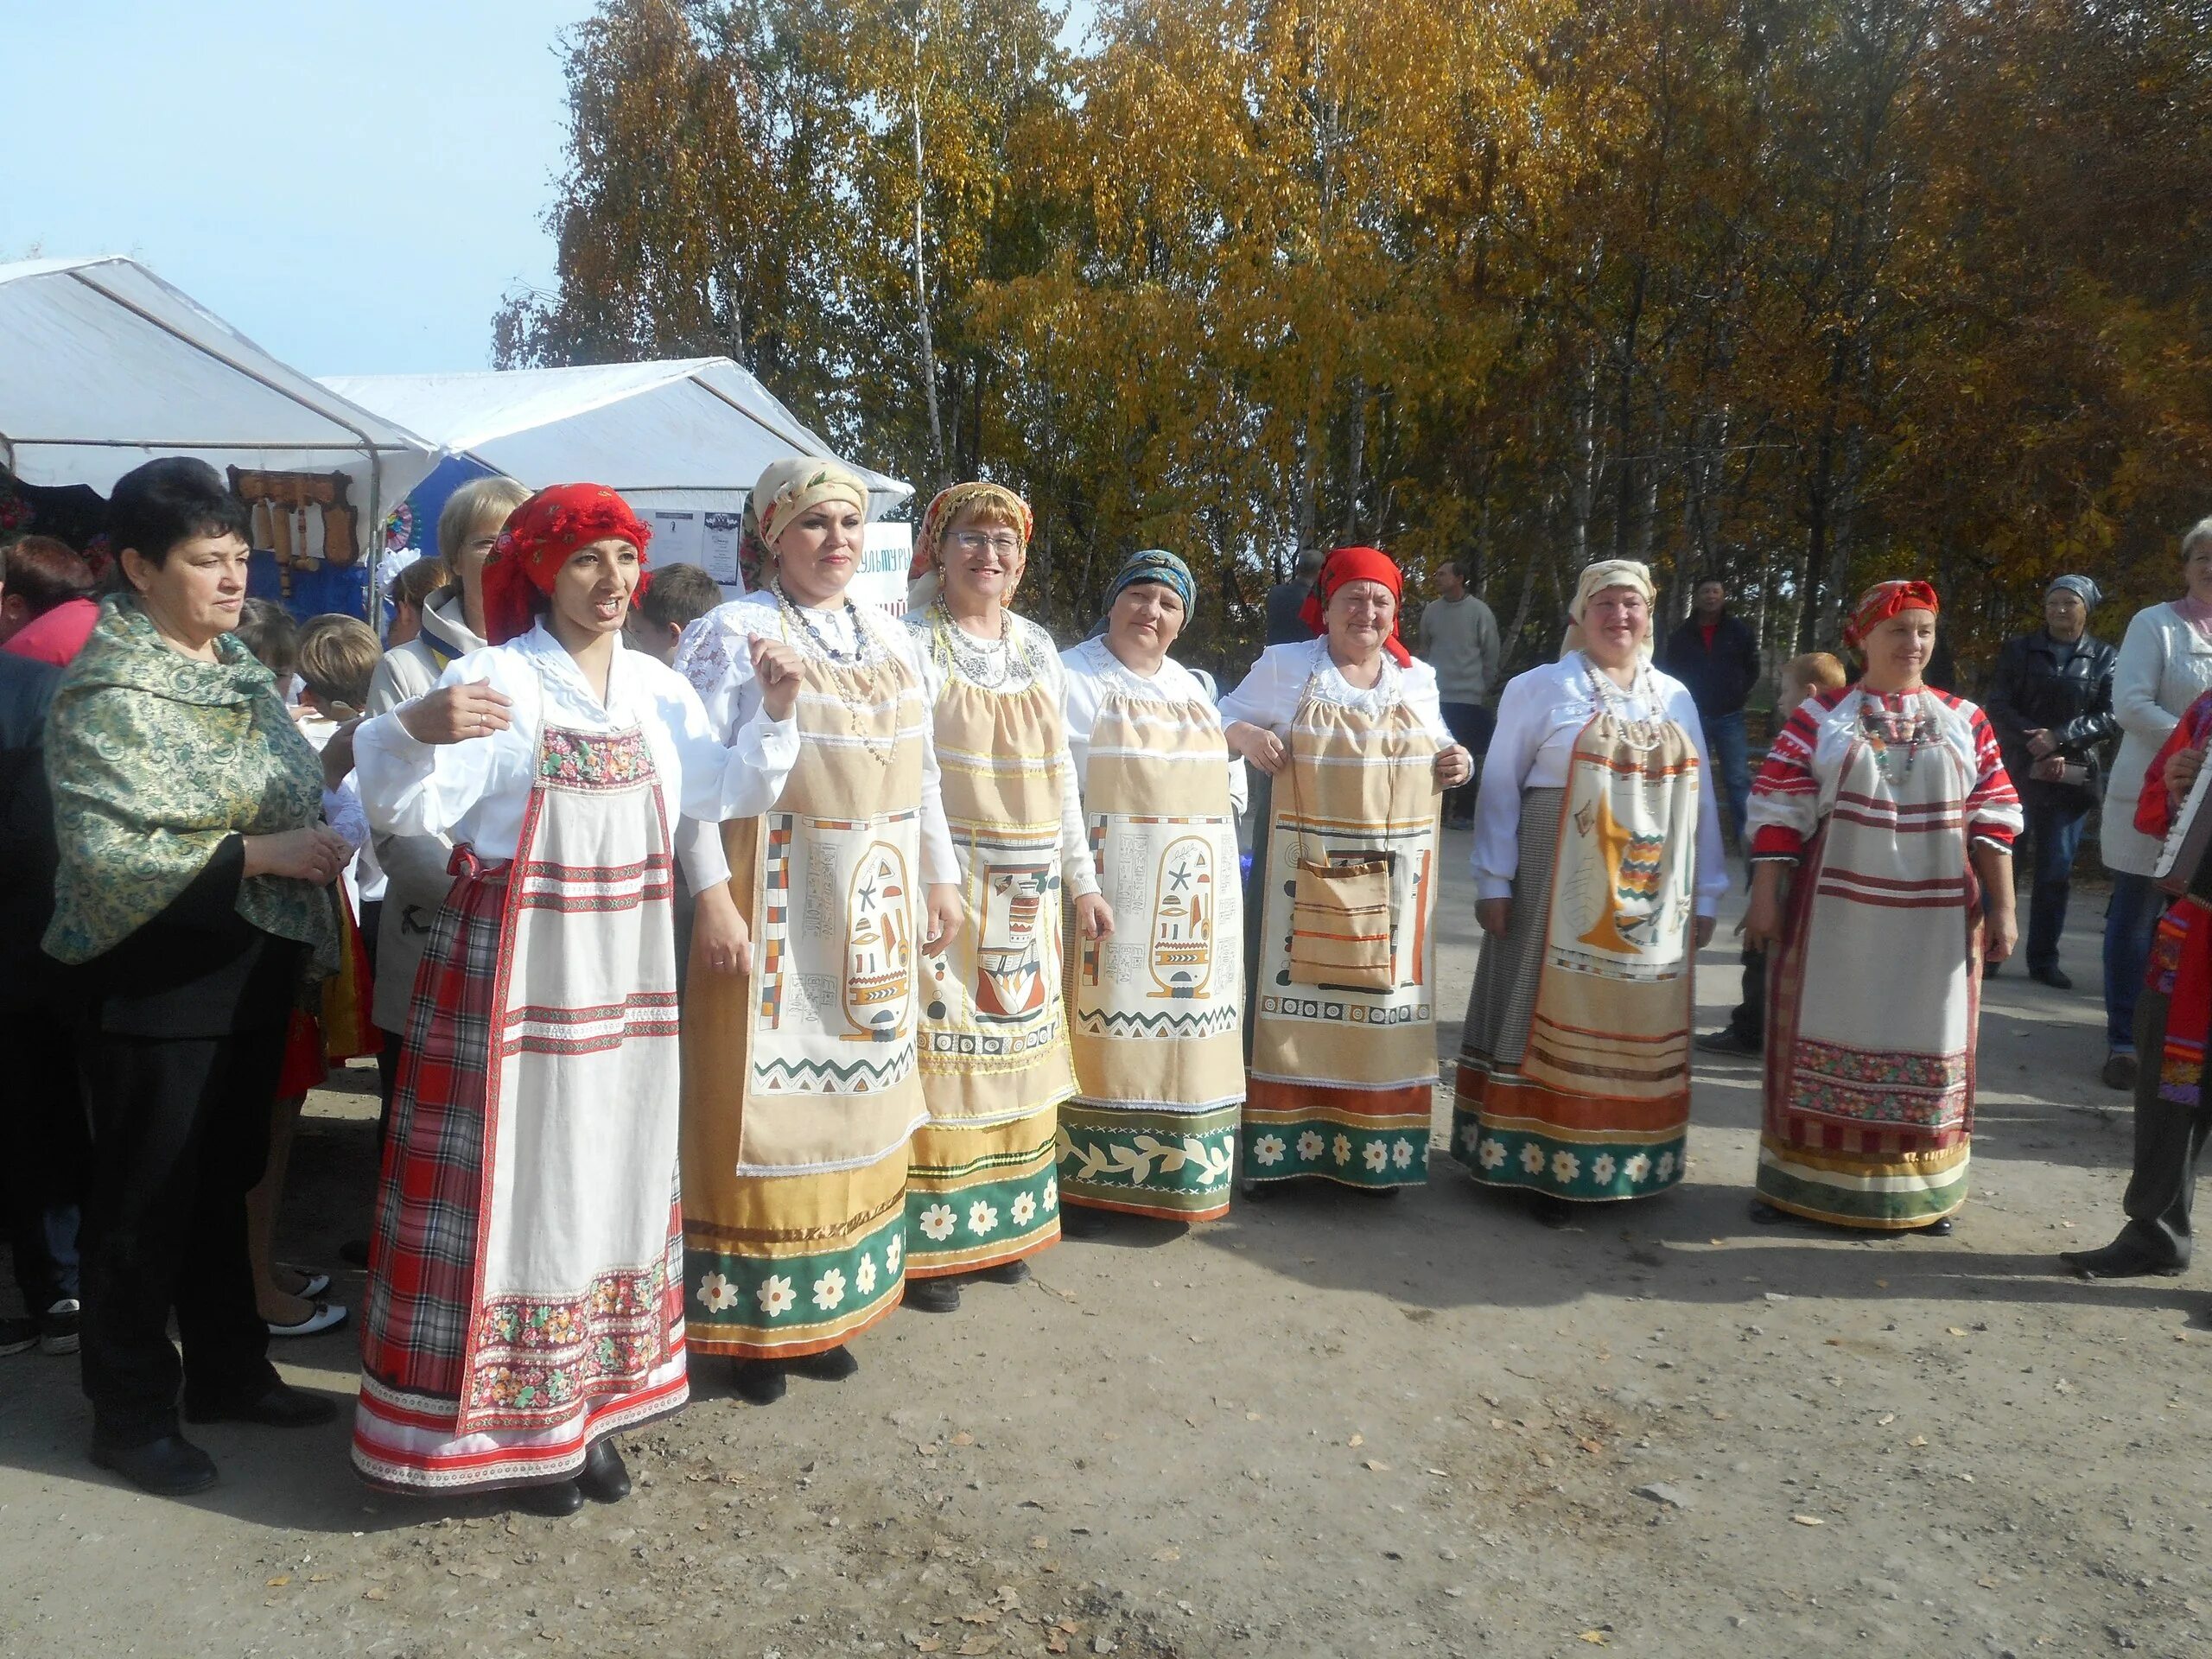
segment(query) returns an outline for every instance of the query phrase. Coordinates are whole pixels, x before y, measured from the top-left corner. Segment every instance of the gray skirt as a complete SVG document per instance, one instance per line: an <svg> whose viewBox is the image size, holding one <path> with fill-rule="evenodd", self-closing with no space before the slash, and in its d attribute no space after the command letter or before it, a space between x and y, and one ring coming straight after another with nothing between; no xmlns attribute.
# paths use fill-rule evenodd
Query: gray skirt
<svg viewBox="0 0 2212 1659"><path fill-rule="evenodd" d="M1463 1030L1462 1053L1507 1066L1519 1066L1524 1057L1538 988L1565 793L1563 787L1524 789L1521 798L1516 873L1513 882L1508 931L1502 938L1484 933Z"/></svg>

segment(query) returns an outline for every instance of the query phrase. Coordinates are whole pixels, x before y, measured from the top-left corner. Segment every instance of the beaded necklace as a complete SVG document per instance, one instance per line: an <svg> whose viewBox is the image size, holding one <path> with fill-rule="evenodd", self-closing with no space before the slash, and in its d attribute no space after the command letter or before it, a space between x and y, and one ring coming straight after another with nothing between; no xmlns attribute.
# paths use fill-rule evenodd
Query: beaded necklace
<svg viewBox="0 0 2212 1659"><path fill-rule="evenodd" d="M1656 749L1662 741L1663 709L1651 677L1649 663L1638 658L1632 689L1624 692L1593 660L1586 651L1580 654L1600 710L1614 717L1622 728L1624 741L1633 751L1648 752ZM1649 717L1639 717L1627 712L1631 695L1654 713Z"/></svg>
<svg viewBox="0 0 2212 1659"><path fill-rule="evenodd" d="M978 641L954 621L940 594L931 605L931 628L956 670L973 684L986 690L1013 690L1027 684L1043 671L1031 642L1017 627L1012 612L1001 610L1000 638L995 641Z"/></svg>
<svg viewBox="0 0 2212 1659"><path fill-rule="evenodd" d="M887 768L897 743L895 699L893 731L887 738L877 739L863 722L860 712L864 702L872 702L871 671L877 664L877 642L848 596L842 607L854 635L854 648L849 655L834 645L807 614L807 608L791 603L778 582L769 584L776 597L786 640L791 639L791 623L794 621L823 658L824 671L841 694L836 700L844 711L849 731L864 752Z"/></svg>
<svg viewBox="0 0 2212 1659"><path fill-rule="evenodd" d="M1868 692L1860 688L1859 728L1884 779L1893 787L1910 779L1919 752L1936 740L1936 723L1923 713L1910 714L1887 707L1881 694ZM1901 751L1903 757L1901 765L1896 757Z"/></svg>

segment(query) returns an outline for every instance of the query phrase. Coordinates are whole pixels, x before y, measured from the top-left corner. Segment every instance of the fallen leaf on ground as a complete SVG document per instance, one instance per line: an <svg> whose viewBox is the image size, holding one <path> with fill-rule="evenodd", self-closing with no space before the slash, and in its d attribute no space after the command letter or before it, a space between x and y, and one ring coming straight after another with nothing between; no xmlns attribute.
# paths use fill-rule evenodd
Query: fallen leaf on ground
<svg viewBox="0 0 2212 1659"><path fill-rule="evenodd" d="M1033 1550L1043 1551L1050 1547L1046 1537L1041 1535L1033 1536L1029 1541L1029 1548Z"/></svg>
<svg viewBox="0 0 2212 1659"><path fill-rule="evenodd" d="M1795 1523L1809 1528L1820 1527L1825 1524L1823 1518L1801 1514L1793 1514L1790 1518Z"/></svg>
<svg viewBox="0 0 2212 1659"><path fill-rule="evenodd" d="M1152 1558L1154 1561L1167 1562L1179 1560L1179 1550L1173 1547L1166 1547L1154 1552Z"/></svg>
<svg viewBox="0 0 2212 1659"><path fill-rule="evenodd" d="M931 1653L940 1651L943 1644L938 1638L927 1637L917 1637L910 1639L917 1650L921 1652Z"/></svg>
<svg viewBox="0 0 2212 1659"><path fill-rule="evenodd" d="M1354 1433L1348 1440L1347 1445L1351 1447L1358 1447L1364 1445L1364 1439L1363 1433Z"/></svg>
<svg viewBox="0 0 2212 1659"><path fill-rule="evenodd" d="M963 1430L950 1437L950 1444L958 1446L969 1446L975 1444L973 1434Z"/></svg>
<svg viewBox="0 0 2212 1659"><path fill-rule="evenodd" d="M1579 1640L1594 1645L1607 1645L1610 1639L1605 1631L1592 1629L1580 1632Z"/></svg>
<svg viewBox="0 0 2212 1659"><path fill-rule="evenodd" d="M282 1587L290 1584L290 1574L281 1574L265 1580L267 1587Z"/></svg>
<svg viewBox="0 0 2212 1659"><path fill-rule="evenodd" d="M1917 1448L1927 1446L1929 1443L1926 1436L1914 1435L1908 1442L1908 1446Z"/></svg>
<svg viewBox="0 0 2212 1659"><path fill-rule="evenodd" d="M1364 1460L1363 1466L1370 1471L1380 1472L1389 1472L1391 1467L1387 1463L1376 1459L1371 1459Z"/></svg>
<svg viewBox="0 0 2212 1659"><path fill-rule="evenodd" d="M1949 1334L1957 1337L1966 1337L1968 1333L1966 1328L1954 1325L1947 1328Z"/></svg>
<svg viewBox="0 0 2212 1659"><path fill-rule="evenodd" d="M957 1652L971 1659L976 1656L988 1655L995 1651L1000 1644L997 1637L974 1636L964 1640Z"/></svg>
<svg viewBox="0 0 2212 1659"><path fill-rule="evenodd" d="M1896 1413L1885 1413L1878 1421L1878 1426L1886 1427L1896 1421Z"/></svg>

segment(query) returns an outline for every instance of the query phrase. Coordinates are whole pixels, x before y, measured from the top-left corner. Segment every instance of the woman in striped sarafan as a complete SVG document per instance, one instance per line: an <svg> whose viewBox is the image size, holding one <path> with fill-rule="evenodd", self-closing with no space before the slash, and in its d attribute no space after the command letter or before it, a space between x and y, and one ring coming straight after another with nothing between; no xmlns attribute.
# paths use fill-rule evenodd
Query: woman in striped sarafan
<svg viewBox="0 0 2212 1659"><path fill-rule="evenodd" d="M613 490L577 484L543 490L514 511L485 570L488 646L456 658L430 691L359 727L354 749L365 808L381 834L448 838L454 875L417 973L376 1202L352 1457L363 1478L383 1489L435 1494L515 1487L520 1506L554 1516L626 1496L630 1482L611 1435L679 1409L688 1396L677 1178L678 1041L671 849L678 814L711 821L759 813L779 790L800 749L791 715L800 665L785 647L763 643L753 667L769 689L754 721L727 747L684 679L621 639L631 597L643 584L647 530Z"/></svg>
<svg viewBox="0 0 2212 1659"><path fill-rule="evenodd" d="M1938 596L1924 582L1879 582L1862 597L1844 633L1866 665L1859 683L1809 698L1788 719L1754 785L1750 816L1753 882L1745 943L1770 954L1764 1109L1753 1218L1767 1223L1791 1215L1855 1229L1947 1234L1967 1197L1981 963L2010 956L2017 938L2011 851L2024 817L1992 728L1979 706L1922 683L1935 639Z"/></svg>

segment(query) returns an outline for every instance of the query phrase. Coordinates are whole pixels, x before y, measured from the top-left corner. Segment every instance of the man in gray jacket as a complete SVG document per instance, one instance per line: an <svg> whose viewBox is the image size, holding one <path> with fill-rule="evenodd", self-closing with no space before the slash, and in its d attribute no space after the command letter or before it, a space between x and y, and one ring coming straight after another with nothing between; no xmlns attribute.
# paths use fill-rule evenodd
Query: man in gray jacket
<svg viewBox="0 0 2212 1659"><path fill-rule="evenodd" d="M1498 677L1503 649L1496 618L1488 605L1467 591L1465 566L1456 558L1439 565L1432 577L1440 596L1424 606L1419 623L1419 655L1432 666L1437 675L1442 717L1453 735L1474 757L1477 769L1467 783L1448 792L1446 815L1448 828L1469 828L1482 762L1496 725L1494 713L1483 705Z"/></svg>

